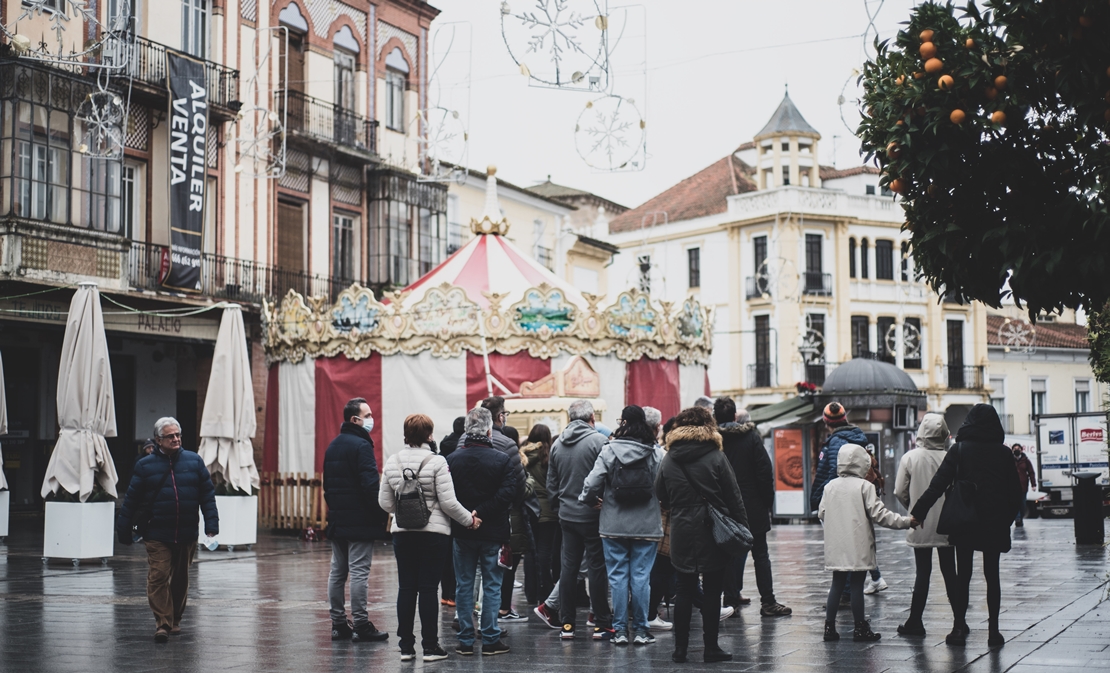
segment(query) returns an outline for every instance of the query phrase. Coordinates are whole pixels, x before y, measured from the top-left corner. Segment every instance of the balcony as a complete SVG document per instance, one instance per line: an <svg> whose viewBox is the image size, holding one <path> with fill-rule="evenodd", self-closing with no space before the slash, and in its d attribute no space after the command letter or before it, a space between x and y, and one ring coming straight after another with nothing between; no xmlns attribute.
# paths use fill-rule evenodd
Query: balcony
<svg viewBox="0 0 1110 673"><path fill-rule="evenodd" d="M820 363L809 363L805 364L805 381L818 386L823 386L826 379L839 364L831 362L822 362Z"/></svg>
<svg viewBox="0 0 1110 673"><path fill-rule="evenodd" d="M304 272L270 267L256 262L207 253L203 253L201 261L201 296L258 304L264 299L279 299L292 289L305 296L325 296L333 303L340 292L350 286L353 280L315 275ZM127 276L130 287L137 290L160 291L163 259L168 253L168 247L132 241L127 264Z"/></svg>
<svg viewBox="0 0 1110 673"><path fill-rule="evenodd" d="M774 365L767 362L747 365L747 388L766 388L774 386Z"/></svg>
<svg viewBox="0 0 1110 673"><path fill-rule="evenodd" d="M286 126L291 141L299 138L326 145L331 149L365 159L377 156L377 138L378 122L367 119L337 105L323 101L293 90L275 92L275 107L280 115L285 104Z"/></svg>
<svg viewBox="0 0 1110 673"><path fill-rule="evenodd" d="M132 41L120 41L107 47L104 60L118 59L127 61L124 71L134 79L136 90L163 98L168 96L168 77L167 46L136 35ZM241 106L239 99L239 72L208 60L204 60L208 98L212 111L226 120L233 118Z"/></svg>
<svg viewBox="0 0 1110 673"><path fill-rule="evenodd" d="M804 273L804 281L803 292L808 295L825 296L832 296L832 285L831 274L818 272L810 272L808 271Z"/></svg>
<svg viewBox="0 0 1110 673"><path fill-rule="evenodd" d="M747 300L761 299L770 297L770 290L768 281L764 278L752 277L745 278L745 296Z"/></svg>
<svg viewBox="0 0 1110 673"><path fill-rule="evenodd" d="M984 366L971 366L959 364L948 364L947 369L948 389L961 390L978 390L985 388L984 371Z"/></svg>

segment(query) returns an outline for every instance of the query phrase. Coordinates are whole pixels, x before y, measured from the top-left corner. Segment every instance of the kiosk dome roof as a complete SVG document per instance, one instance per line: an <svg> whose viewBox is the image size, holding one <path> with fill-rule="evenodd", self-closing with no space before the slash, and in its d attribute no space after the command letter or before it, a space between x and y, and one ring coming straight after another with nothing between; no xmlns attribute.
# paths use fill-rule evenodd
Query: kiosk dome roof
<svg viewBox="0 0 1110 673"><path fill-rule="evenodd" d="M918 388L908 374L894 365L882 361L864 358L855 358L837 367L826 379L821 388L822 396L837 395L852 395L866 393L916 392Z"/></svg>

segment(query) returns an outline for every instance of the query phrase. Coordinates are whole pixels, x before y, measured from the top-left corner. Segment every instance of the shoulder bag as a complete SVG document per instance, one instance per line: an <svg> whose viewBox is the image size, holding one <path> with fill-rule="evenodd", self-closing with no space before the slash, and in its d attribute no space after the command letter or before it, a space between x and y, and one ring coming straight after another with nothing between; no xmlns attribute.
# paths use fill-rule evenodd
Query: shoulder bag
<svg viewBox="0 0 1110 673"><path fill-rule="evenodd" d="M969 532L973 529L977 522L975 499L977 488L974 482L966 479L961 479L957 470L957 476L945 493L945 500L938 520L937 533L944 535L957 534ZM959 451L959 443L952 450Z"/></svg>
<svg viewBox="0 0 1110 673"><path fill-rule="evenodd" d="M749 552L754 544L753 536L749 529L707 499L702 491L690 477L684 465L676 461L690 485L706 504L714 544L730 555L741 555Z"/></svg>

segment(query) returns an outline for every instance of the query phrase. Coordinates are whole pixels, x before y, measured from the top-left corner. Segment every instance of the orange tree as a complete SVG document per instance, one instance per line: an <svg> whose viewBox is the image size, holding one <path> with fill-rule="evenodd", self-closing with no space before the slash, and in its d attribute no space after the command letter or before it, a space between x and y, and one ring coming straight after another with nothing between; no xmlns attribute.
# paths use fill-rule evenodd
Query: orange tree
<svg viewBox="0 0 1110 673"><path fill-rule="evenodd" d="M884 169L882 182L901 195L916 263L931 287L999 306L1007 277L1014 300L1032 314L1068 308L1104 311L1102 324L1110 323L1110 134L1110 4L1105 0L988 0L982 10L973 3L958 9L952 4L925 3L914 9L908 22L893 40L877 43L877 57L863 68L863 120L858 130L864 152ZM1100 342L1092 329L1092 360L1099 369L1096 352L1102 351L1101 379L1110 380L1110 336L1104 331Z"/></svg>

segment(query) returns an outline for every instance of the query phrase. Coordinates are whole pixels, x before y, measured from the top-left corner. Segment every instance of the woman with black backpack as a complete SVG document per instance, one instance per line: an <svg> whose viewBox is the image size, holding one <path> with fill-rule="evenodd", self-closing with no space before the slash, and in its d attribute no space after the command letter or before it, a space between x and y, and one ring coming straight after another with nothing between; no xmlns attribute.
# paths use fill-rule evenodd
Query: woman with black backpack
<svg viewBox="0 0 1110 673"><path fill-rule="evenodd" d="M403 426L405 448L389 458L385 463L378 496L380 508L394 515L391 529L399 582L397 603L398 629L402 661L410 661L416 658L414 627L418 598L422 635L423 661L436 661L448 657L438 640L439 613L438 590L445 559L450 557L451 518L467 528L476 528L481 522L458 502L446 459L433 451L429 443L433 433L433 422L427 415L416 414L406 417Z"/></svg>
<svg viewBox="0 0 1110 673"><path fill-rule="evenodd" d="M663 538L660 505L654 491L654 481L663 457L662 450L655 448L655 433L647 422L642 407L631 405L623 409L619 425L612 438L601 450L591 472L585 479L579 501L600 508L599 532L602 539L607 572L613 600L613 645L628 645L630 638L634 644L645 645L655 641L648 629L648 608L650 601L650 577L658 542ZM632 613L628 613L630 594Z"/></svg>

